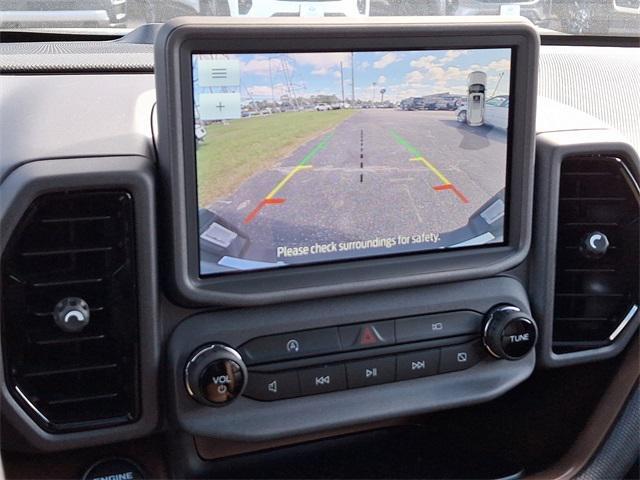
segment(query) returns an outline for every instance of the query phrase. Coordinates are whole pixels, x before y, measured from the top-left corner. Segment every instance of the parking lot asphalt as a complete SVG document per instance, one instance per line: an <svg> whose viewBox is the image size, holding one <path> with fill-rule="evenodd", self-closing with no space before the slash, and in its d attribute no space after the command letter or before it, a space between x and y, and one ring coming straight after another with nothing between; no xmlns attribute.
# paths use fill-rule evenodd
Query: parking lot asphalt
<svg viewBox="0 0 640 480"><path fill-rule="evenodd" d="M456 122L455 112L405 111L386 109L361 110L331 131L308 142L272 168L257 172L245 181L234 193L213 203L209 208L230 224L238 226L243 235L250 239L250 247L244 256L253 260L295 263L312 259L277 251L277 246L294 248L339 242L378 240L420 235L425 248L437 243L438 235L464 226L475 211L505 186L506 166L506 132L489 126L472 127ZM362 249L359 254L384 253L385 246Z"/></svg>

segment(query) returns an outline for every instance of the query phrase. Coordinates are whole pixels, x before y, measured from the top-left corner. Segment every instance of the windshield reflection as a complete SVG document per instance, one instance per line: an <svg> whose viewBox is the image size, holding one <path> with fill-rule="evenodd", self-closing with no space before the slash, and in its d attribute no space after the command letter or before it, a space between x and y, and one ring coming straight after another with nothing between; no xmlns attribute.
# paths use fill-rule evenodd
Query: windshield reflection
<svg viewBox="0 0 640 480"><path fill-rule="evenodd" d="M408 0L66 0L62 2L55 0L3 0L0 13L0 27L4 29L79 28L87 29L100 28L134 29L141 24L163 22L178 16L191 15L234 17L343 17L396 16L469 16L488 15L521 16L528 19L545 33L555 32L582 35L624 35L637 36L640 31L640 0Z"/></svg>

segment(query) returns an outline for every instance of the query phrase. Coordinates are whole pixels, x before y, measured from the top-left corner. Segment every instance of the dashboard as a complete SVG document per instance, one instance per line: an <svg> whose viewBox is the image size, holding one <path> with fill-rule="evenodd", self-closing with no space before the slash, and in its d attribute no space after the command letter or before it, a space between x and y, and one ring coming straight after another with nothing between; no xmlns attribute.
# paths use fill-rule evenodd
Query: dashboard
<svg viewBox="0 0 640 480"><path fill-rule="evenodd" d="M159 30L148 25L117 41L0 45L0 196L2 419L13 434L2 436L3 452L61 453L172 434L169 477L228 475L235 457L376 431L396 432L426 415L494 405L545 375L617 362L618 414L637 390L637 336L640 302L640 99L636 83L640 62L623 47L546 46L527 22L499 19L425 22L369 21L365 29L354 21L264 22L203 19L171 20ZM439 92L420 90L427 78L436 79ZM412 435L402 430L384 441L399 441ZM390 87L396 77L405 85L401 94ZM100 478L99 469L84 478Z"/></svg>

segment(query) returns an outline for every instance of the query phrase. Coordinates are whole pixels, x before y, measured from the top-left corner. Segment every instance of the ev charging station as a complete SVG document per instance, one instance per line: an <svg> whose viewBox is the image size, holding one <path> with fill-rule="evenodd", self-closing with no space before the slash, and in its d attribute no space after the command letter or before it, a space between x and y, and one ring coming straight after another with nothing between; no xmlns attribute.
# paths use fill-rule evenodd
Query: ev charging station
<svg viewBox="0 0 640 480"><path fill-rule="evenodd" d="M485 100L485 92L487 80L487 76L485 72L475 71L468 74L468 91L467 114L467 122L469 126L481 126L484 122Z"/></svg>

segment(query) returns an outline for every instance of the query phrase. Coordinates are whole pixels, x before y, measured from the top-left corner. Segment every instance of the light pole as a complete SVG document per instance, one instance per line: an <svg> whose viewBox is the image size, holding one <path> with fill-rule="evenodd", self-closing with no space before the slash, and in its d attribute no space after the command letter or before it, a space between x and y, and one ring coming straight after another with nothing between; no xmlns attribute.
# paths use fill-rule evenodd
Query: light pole
<svg viewBox="0 0 640 480"><path fill-rule="evenodd" d="M342 108L344 108L345 102L344 83L343 64L342 60L340 63L341 87L342 99Z"/></svg>
<svg viewBox="0 0 640 480"><path fill-rule="evenodd" d="M272 73L272 69L271 65L272 57L269 57L268 60L269 69L269 73L271 92L272 101L274 108L275 106L275 100L274 87Z"/></svg>
<svg viewBox="0 0 640 480"><path fill-rule="evenodd" d="M501 72L501 73L499 76L498 82L497 83L495 87L493 92L492 97L495 96L495 95L500 84L505 74L505 72Z"/></svg>
<svg viewBox="0 0 640 480"><path fill-rule="evenodd" d="M351 55L351 77L352 97L352 104L355 105L355 100L356 102L355 95L355 77L354 70L355 72L354 53L352 50Z"/></svg>

